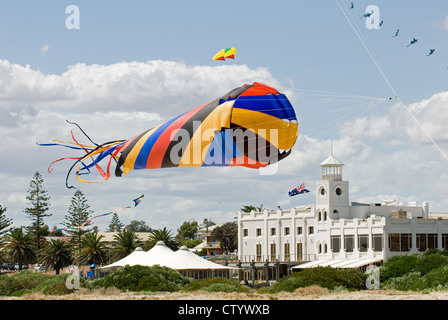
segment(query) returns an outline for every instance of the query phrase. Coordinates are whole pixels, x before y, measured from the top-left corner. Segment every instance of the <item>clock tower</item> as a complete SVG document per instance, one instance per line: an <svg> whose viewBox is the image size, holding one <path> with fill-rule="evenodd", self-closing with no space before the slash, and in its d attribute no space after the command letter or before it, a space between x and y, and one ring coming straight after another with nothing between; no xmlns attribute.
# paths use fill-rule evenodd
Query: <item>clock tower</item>
<svg viewBox="0 0 448 320"><path fill-rule="evenodd" d="M316 205L317 221L324 221L329 218L334 219L349 218L349 181L342 181L342 170L343 164L333 156L333 151L331 146L330 156L320 164L322 171L321 181L316 182Z"/></svg>

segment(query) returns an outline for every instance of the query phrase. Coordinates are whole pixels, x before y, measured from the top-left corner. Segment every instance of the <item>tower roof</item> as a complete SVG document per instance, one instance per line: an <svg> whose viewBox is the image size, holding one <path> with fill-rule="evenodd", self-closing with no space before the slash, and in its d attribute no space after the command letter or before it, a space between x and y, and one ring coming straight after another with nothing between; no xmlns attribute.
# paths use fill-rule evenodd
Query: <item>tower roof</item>
<svg viewBox="0 0 448 320"><path fill-rule="evenodd" d="M333 167L338 166L343 166L343 163L336 159L333 155L333 145L331 140L330 156L319 165L322 166L331 166Z"/></svg>
<svg viewBox="0 0 448 320"><path fill-rule="evenodd" d="M328 158L321 163L320 166L343 166L343 163L338 160L331 154Z"/></svg>

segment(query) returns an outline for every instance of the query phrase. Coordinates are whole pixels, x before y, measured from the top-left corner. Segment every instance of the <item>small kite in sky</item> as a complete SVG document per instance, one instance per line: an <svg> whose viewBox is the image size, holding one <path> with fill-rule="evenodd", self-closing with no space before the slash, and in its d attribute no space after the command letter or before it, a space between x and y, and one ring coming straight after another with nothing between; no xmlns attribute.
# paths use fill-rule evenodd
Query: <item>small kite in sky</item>
<svg viewBox="0 0 448 320"><path fill-rule="evenodd" d="M131 206L127 206L125 207L119 208L110 212L95 216L91 218L86 222L79 226L71 227L58 228L50 231L48 232L62 231L70 229L79 229L85 226L91 222L93 220L100 217L106 216L121 210L131 208ZM133 200L134 204L134 208L135 207L140 204L144 197L144 195L141 196Z"/></svg>
<svg viewBox="0 0 448 320"><path fill-rule="evenodd" d="M393 37L393 38L398 36L399 32L399 29L396 30L398 31L396 31L394 36Z"/></svg>
<svg viewBox="0 0 448 320"><path fill-rule="evenodd" d="M413 38L410 43L410 44L406 46L408 47L418 42L419 41L415 38Z"/></svg>
<svg viewBox="0 0 448 320"><path fill-rule="evenodd" d="M236 49L232 47L233 48L228 48L220 50L212 59L213 60L221 60L225 61L226 57L228 59L234 59L234 56L236 52Z"/></svg>
<svg viewBox="0 0 448 320"><path fill-rule="evenodd" d="M433 54L435 50L436 49L430 49L429 55L428 53L426 56L429 56Z"/></svg>
<svg viewBox="0 0 448 320"><path fill-rule="evenodd" d="M355 8L354 7L354 3L352 1L351 3L351 9Z"/></svg>

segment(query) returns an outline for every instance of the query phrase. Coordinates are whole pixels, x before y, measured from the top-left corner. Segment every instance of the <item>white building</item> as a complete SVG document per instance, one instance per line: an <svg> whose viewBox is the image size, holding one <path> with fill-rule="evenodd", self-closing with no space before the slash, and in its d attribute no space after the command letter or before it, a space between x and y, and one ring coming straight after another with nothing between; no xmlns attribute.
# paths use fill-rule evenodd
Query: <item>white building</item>
<svg viewBox="0 0 448 320"><path fill-rule="evenodd" d="M277 266L276 271L272 272L277 279L280 273L289 273L289 267L304 268L321 265L342 268L364 267L371 264L377 264L392 256L425 251L430 248L446 249L448 241L448 219L430 217L428 202L403 204L398 204L393 200L367 204L349 201L349 182L342 179L342 163L331 154L321 165L322 171L322 179L316 183L316 203L286 210L255 212L238 212L238 251L239 259L243 264L252 262L252 266L264 266L264 270ZM259 272L258 279L265 279L266 275Z"/></svg>

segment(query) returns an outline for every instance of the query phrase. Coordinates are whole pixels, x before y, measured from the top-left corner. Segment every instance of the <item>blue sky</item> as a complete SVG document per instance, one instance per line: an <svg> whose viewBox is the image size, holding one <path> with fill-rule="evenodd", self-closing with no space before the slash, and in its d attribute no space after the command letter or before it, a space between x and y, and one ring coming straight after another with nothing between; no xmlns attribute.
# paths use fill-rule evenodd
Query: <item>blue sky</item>
<svg viewBox="0 0 448 320"><path fill-rule="evenodd" d="M234 191L221 170L206 178L194 169L176 178L176 173L142 173L138 178L151 182L154 174L158 183L172 185L167 189L145 189L144 184L137 190L130 188L119 197L107 198L119 190L105 185L85 186L83 190L98 214L121 205L138 192L154 192L146 208L133 213L132 219L146 220L150 226L177 228L184 220L209 218L225 223L243 204L263 204L271 209L279 205L287 207L314 201L311 194L298 199L286 199L287 191L305 180L312 188L319 175L318 165L328 154L330 140L335 140L336 153L347 166L347 178L353 179L354 200L377 198L378 183L393 184L388 179L401 180L394 189L382 189L384 196L410 198L424 196L441 212L448 204L438 192L446 162L395 101L383 103L373 110L360 113L372 101L354 96L386 98L393 96L391 90L345 18L336 1L229 1L224 2L190 1L21 1L1 3L0 8L0 59L14 70L0 84L0 108L2 115L15 120L18 129L25 119L33 124L33 129L16 131L37 140L59 138L72 129L64 124L52 126L44 115L76 118L100 139L127 138L141 132L130 122L120 122L112 112L153 114L149 126L206 102L249 80L271 81L290 94L301 124L295 152L278 175L264 178L251 172L244 183L246 190L261 183L267 187L245 193ZM445 139L442 118L444 95L429 103L421 102L447 90L448 76L448 3L443 1L376 1L354 0L355 9L344 11L356 22L356 26L388 80L406 105L412 106L443 148ZM59 223L65 213L72 190L63 190L64 165L59 166L59 173L48 174L45 167L58 156L56 150L47 155L28 142L27 147L13 152L13 165L0 171L4 179L14 180L13 186L0 189L0 202L8 209L7 213L26 224L22 211L29 181L36 170L43 173L54 199L52 223ZM103 85L114 93L113 97L100 95L102 78L95 78L105 72L105 80L125 69L128 83L133 71L139 73L151 61L172 62L184 66L169 72L175 78L177 70L184 70L172 92L131 102L134 96L143 97L153 87L125 88L121 93L119 79L110 87L106 80ZM307 104L303 89L350 94L338 102L354 109L339 122L330 120L324 115L336 111L335 95L327 95L328 102ZM368 30L361 18L368 5L376 5L385 24L378 30ZM66 7L74 4L80 9L80 29L66 29ZM236 60L211 61L214 54L224 47L237 47ZM188 74L213 67L213 78L190 82ZM396 169L392 174L387 167L373 180L368 174L377 163L388 162ZM175 195L185 210L166 219L157 219L164 210L179 210L172 205ZM226 74L226 78L220 79L218 65L249 70ZM424 183L426 193L417 192L408 179L410 174ZM10 145L23 143L20 136L8 136L2 143L5 149ZM87 79L95 79L92 92L83 91L77 85ZM111 124L98 126L105 129L95 131L94 123L110 118ZM33 73L30 77L18 75L27 64ZM13 126L4 119L2 134L15 134L5 128ZM183 193L177 190L189 189L193 181L197 192ZM410 167L400 168L400 157L405 157ZM128 95L128 101L114 105L114 100ZM414 46L406 47L413 36L420 41ZM424 150L425 157L414 157L416 150ZM434 56L425 57L431 47L436 49ZM351 1L338 1L345 10ZM325 99L322 94L311 96L314 100ZM166 66L159 66L159 73L165 74ZM182 89L188 82L192 93ZM403 129L391 132L391 125ZM391 38L399 27L399 37ZM234 180L243 171L236 170ZM30 115L41 115L35 121ZM86 79L83 72L92 72ZM205 90L212 83L214 90ZM13 91L8 83L16 84ZM270 193L269 185L277 191ZM52 95L64 97L55 100ZM356 138L349 133L358 132ZM27 157L21 155L27 149Z"/></svg>

